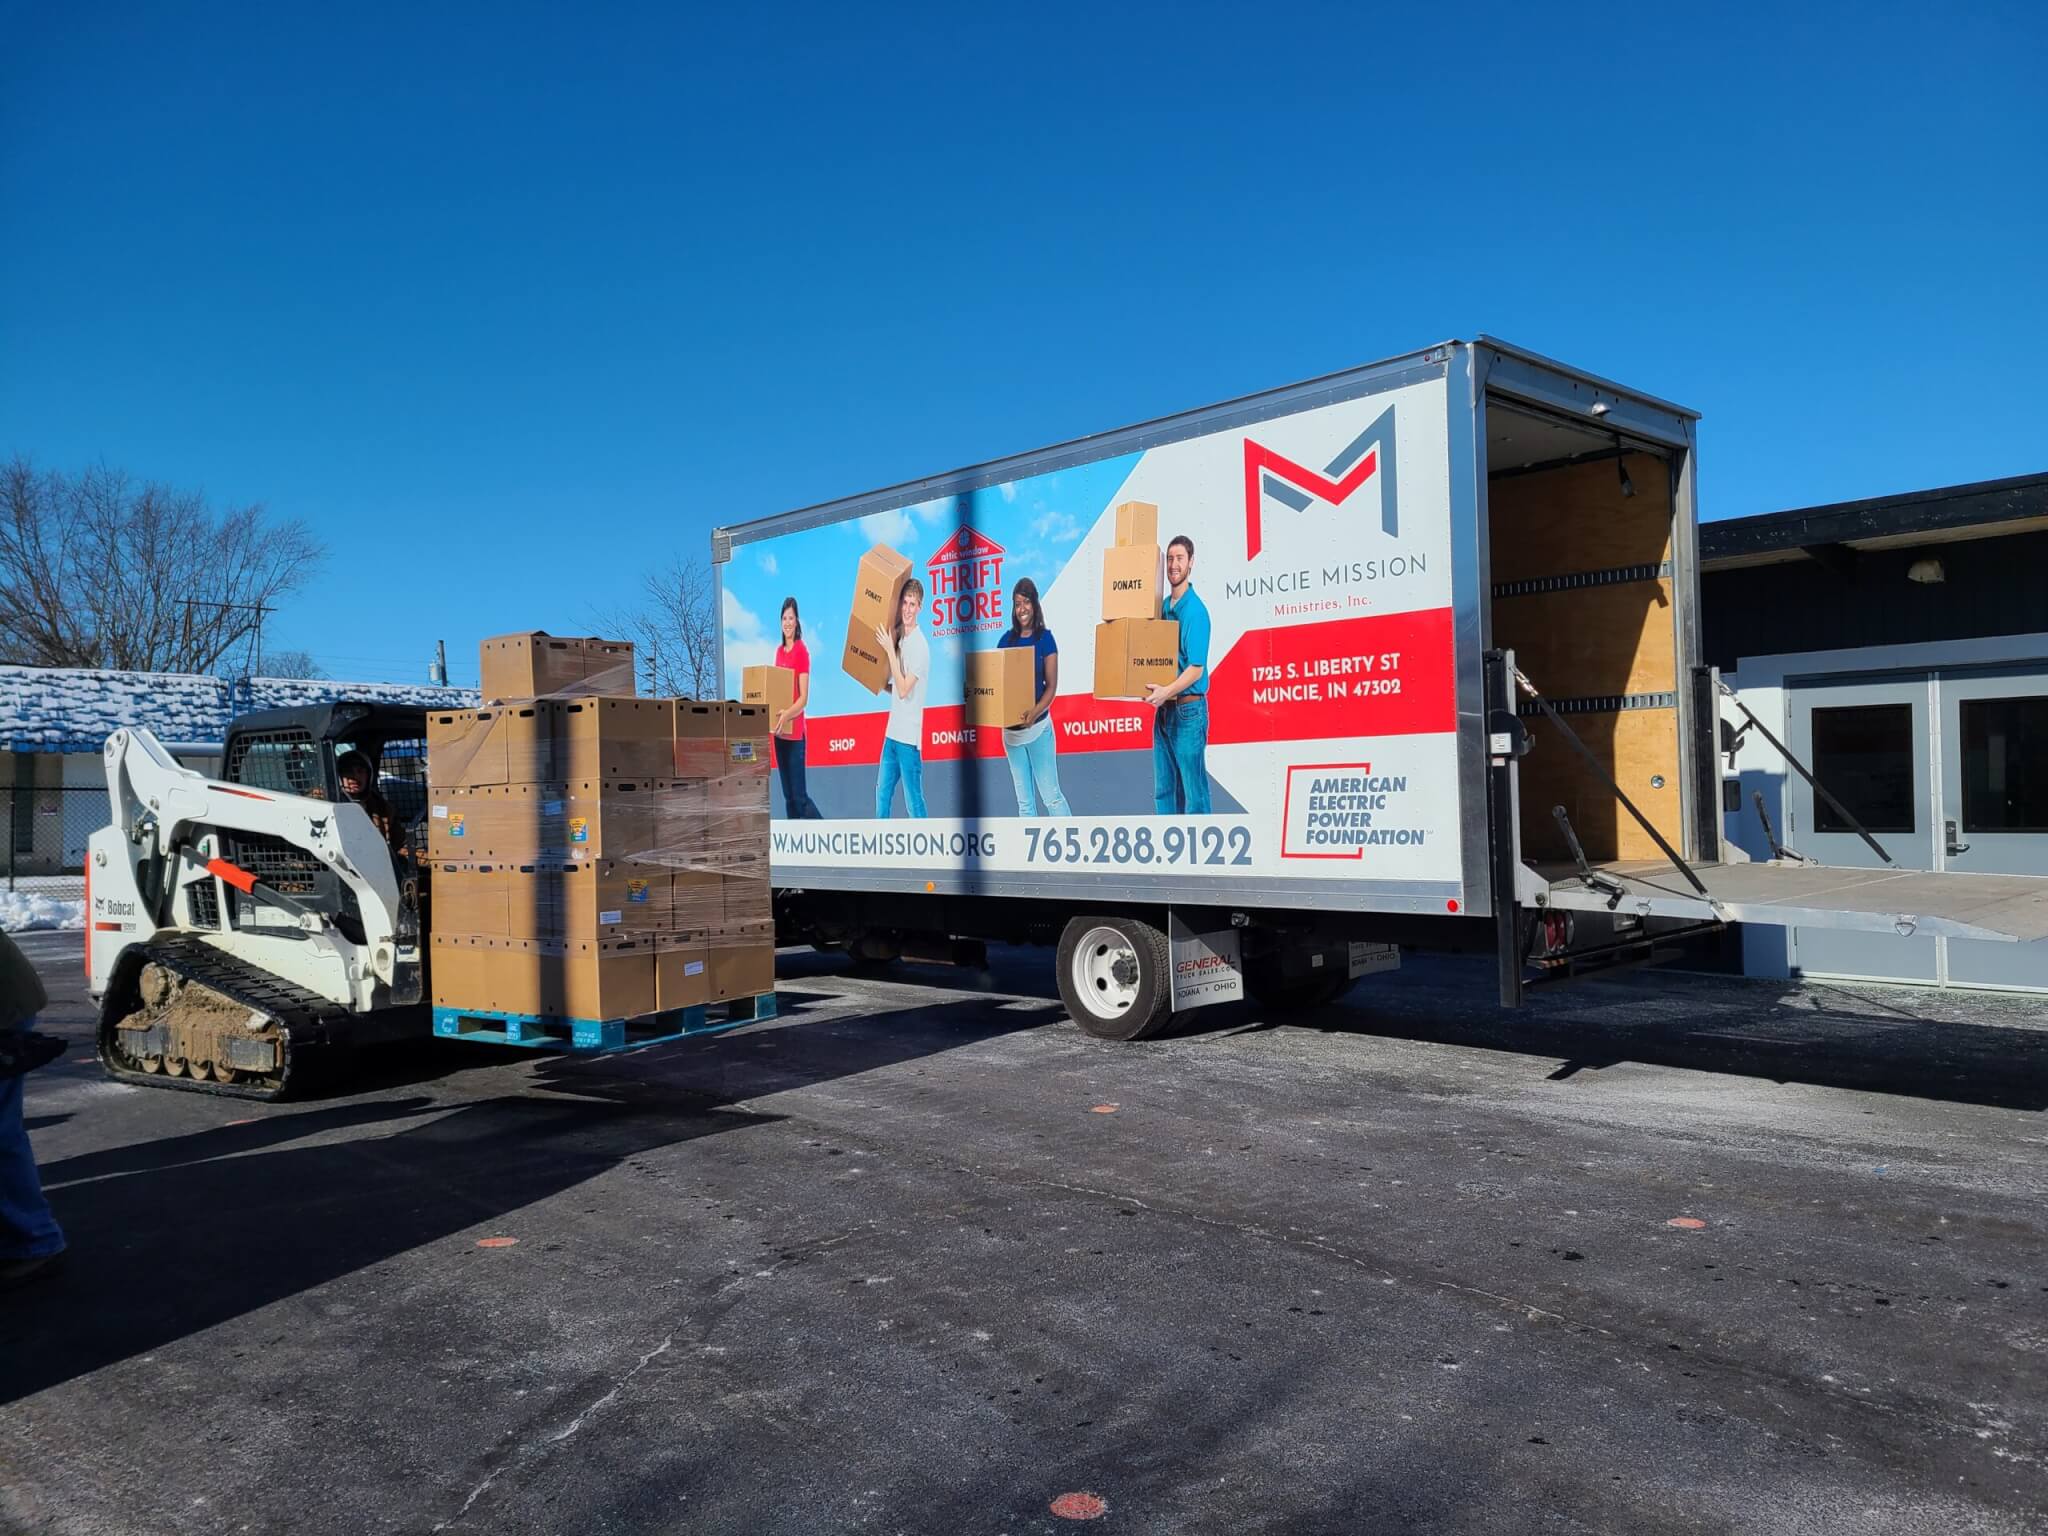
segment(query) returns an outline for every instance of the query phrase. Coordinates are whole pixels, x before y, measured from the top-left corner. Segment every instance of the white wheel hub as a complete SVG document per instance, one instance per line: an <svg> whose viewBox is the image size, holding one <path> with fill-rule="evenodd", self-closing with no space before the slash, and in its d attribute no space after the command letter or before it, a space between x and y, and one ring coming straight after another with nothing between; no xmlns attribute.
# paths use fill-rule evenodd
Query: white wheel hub
<svg viewBox="0 0 2048 1536"><path fill-rule="evenodd" d="M1126 1013L1138 999L1141 972L1139 957L1127 938L1113 927L1097 926L1087 931L1072 953L1071 978L1075 991L1092 1014L1104 1019L1115 1019Z"/></svg>

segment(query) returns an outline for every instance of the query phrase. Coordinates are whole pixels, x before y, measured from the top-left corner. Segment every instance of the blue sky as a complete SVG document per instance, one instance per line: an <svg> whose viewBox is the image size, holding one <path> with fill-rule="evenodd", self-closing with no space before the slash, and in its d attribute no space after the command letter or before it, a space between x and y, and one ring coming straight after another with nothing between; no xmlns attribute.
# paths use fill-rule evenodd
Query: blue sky
<svg viewBox="0 0 2048 1536"><path fill-rule="evenodd" d="M334 676L415 678L442 637L457 681L473 677L478 636L531 625L572 632L632 594L641 566L704 548L709 527L918 476L1485 330L1703 410L1702 497L1711 517L2048 469L2041 425L2048 29L2037 6L1723 8L1039 6L979 17L968 8L217 8L15 6L8 8L0 76L0 450L73 469L98 460L307 519L334 550L318 589L273 621L268 643L309 648Z"/></svg>

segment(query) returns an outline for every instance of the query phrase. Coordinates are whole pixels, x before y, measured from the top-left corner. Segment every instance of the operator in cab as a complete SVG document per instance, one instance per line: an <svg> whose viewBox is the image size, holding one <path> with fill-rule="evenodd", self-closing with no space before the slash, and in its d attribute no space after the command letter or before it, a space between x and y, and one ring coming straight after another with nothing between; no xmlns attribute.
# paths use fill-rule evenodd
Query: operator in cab
<svg viewBox="0 0 2048 1536"><path fill-rule="evenodd" d="M337 777L343 797L362 807L395 855L403 851L403 832L387 800L378 788L375 770L366 754L358 750L351 750L341 755L336 764Z"/></svg>

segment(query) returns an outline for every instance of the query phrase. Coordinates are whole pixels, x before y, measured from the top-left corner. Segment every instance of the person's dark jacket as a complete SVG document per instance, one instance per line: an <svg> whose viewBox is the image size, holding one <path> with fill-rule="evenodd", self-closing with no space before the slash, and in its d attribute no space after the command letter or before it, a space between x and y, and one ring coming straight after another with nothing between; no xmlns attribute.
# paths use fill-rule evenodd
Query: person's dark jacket
<svg viewBox="0 0 2048 1536"><path fill-rule="evenodd" d="M0 931L0 1079L17 1076L41 1066L61 1055L65 1047L62 1039L22 1028L47 1006L47 994L33 966L6 934Z"/></svg>

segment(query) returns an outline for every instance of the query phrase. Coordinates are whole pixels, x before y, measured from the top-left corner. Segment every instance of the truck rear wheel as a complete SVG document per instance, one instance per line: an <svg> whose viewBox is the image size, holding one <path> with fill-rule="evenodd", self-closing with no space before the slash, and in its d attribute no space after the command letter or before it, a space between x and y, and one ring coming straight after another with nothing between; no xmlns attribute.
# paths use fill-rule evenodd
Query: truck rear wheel
<svg viewBox="0 0 2048 1536"><path fill-rule="evenodd" d="M1139 1040L1159 1034L1172 1022L1168 946L1166 935L1148 923L1122 916L1082 916L1068 921L1057 948L1057 970L1061 996L1069 1013L1084 1031L1100 1039Z"/></svg>

